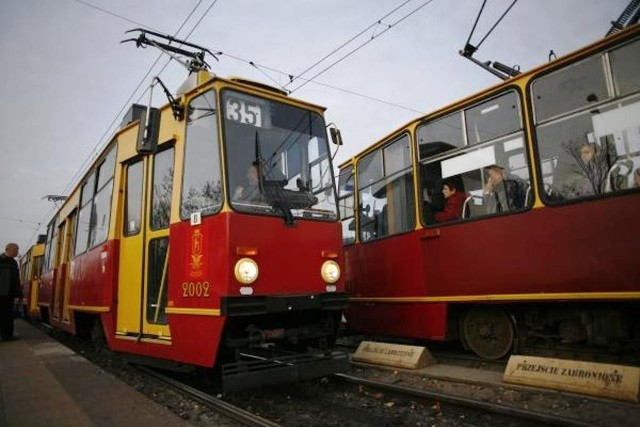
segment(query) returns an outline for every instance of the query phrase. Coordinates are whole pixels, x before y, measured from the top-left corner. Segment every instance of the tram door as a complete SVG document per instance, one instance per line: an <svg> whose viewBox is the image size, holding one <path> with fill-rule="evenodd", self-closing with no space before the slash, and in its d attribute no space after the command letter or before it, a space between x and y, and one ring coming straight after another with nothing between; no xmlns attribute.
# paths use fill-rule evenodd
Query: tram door
<svg viewBox="0 0 640 427"><path fill-rule="evenodd" d="M58 255L56 258L56 262L59 268L59 273L56 278L55 291L55 301L53 313L53 319L67 323L69 319L68 300L69 302L69 277L72 248L75 246L73 242L73 236L74 224L76 212L75 211L59 226L58 233Z"/></svg>
<svg viewBox="0 0 640 427"><path fill-rule="evenodd" d="M124 166L124 203L120 210L123 215L123 226L120 250L118 288L117 335L170 340L170 332L165 313L167 299L169 240L169 227L174 165L174 149L172 146L151 155L136 159Z"/></svg>

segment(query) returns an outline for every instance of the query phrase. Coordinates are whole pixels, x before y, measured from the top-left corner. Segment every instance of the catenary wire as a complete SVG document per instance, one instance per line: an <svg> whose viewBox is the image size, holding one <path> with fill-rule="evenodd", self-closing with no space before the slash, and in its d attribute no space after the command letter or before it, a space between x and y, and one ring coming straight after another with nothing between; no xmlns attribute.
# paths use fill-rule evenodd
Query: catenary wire
<svg viewBox="0 0 640 427"><path fill-rule="evenodd" d="M323 69L312 77L308 79L304 82L291 91L291 93L295 92L310 82L347 58L377 38L381 36L400 23L419 11L420 10L434 1L435 0L428 0L395 22L389 25L380 33L371 37L371 38L367 40Z"/></svg>
<svg viewBox="0 0 640 427"><path fill-rule="evenodd" d="M413 0L406 0L401 4L393 9L389 12L380 18L376 20L371 24L361 31L324 56L320 59L297 75L292 78L285 86L285 87L289 85L301 77L331 56L372 28L377 25L381 23L381 21L397 11L408 3Z"/></svg>
<svg viewBox="0 0 640 427"><path fill-rule="evenodd" d="M84 171L87 165L93 158L92 157L103 142L104 138L109 134L113 126L117 121L124 110L128 107L131 100L147 78L161 58L163 54L161 53L149 68L121 109L118 112L113 120L97 143L90 152L88 156L74 175L64 190L65 193L70 190L78 178ZM40 225L44 223L57 209L55 206L50 208L40 221L38 226L32 235L29 240L28 246L30 246L34 239L40 229ZM91 7L97 10L144 27L149 28L148 26L144 25L107 11L92 5L84 1L74 0L81 4ZM181 31L203 1L199 0L175 33L175 37ZM206 14L218 0L214 0L212 4L207 10L196 24L189 34L191 34L200 23Z"/></svg>

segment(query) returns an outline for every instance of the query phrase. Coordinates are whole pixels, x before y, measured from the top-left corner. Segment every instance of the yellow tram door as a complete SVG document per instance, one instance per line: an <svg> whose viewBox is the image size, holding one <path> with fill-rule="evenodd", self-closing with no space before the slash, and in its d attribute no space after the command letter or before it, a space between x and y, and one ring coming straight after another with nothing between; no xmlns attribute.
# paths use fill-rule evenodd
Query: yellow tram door
<svg viewBox="0 0 640 427"><path fill-rule="evenodd" d="M174 148L171 146L154 154L135 159L125 164L123 169L124 185L124 202L120 208L123 215L123 226L120 247L118 285L118 301L116 335L123 338L170 340L170 332L165 313L167 299L169 240L169 225L174 165Z"/></svg>
<svg viewBox="0 0 640 427"><path fill-rule="evenodd" d="M58 247L56 259L56 264L59 269L59 273L56 278L53 314L54 320L69 323L69 312L68 308L69 294L69 281L70 265L73 247L73 235L75 216L75 211L58 226L58 239L57 241Z"/></svg>

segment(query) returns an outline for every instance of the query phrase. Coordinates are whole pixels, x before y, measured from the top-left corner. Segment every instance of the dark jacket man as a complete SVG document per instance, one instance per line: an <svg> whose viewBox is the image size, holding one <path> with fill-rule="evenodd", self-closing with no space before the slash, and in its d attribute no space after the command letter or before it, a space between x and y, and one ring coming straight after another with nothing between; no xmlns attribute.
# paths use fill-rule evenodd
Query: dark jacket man
<svg viewBox="0 0 640 427"><path fill-rule="evenodd" d="M0 255L0 338L4 341L14 339L14 329L13 320L14 300L21 296L20 282L18 264L14 258L18 255L19 249L17 244L9 242L4 253Z"/></svg>

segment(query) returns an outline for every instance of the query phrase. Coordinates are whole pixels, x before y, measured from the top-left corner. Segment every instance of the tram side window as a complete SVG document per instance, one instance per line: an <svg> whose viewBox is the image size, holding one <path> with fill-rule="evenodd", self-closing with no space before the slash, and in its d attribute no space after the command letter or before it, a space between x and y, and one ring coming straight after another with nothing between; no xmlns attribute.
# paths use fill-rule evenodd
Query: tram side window
<svg viewBox="0 0 640 427"><path fill-rule="evenodd" d="M113 145L93 173L89 177L82 187L81 194L80 211L78 217L75 242L75 256L107 240L110 217L116 149Z"/></svg>
<svg viewBox="0 0 640 427"><path fill-rule="evenodd" d="M359 219L360 239L364 242L413 229L415 225L414 210L413 182L410 149L410 140L408 135L404 135L397 140L379 149L360 160L358 165Z"/></svg>
<svg viewBox="0 0 640 427"><path fill-rule="evenodd" d="M50 262L51 243L53 236L53 229L55 225L53 221L48 225L47 234L45 246L45 250L43 262L43 269L45 272L49 270Z"/></svg>
<svg viewBox="0 0 640 427"><path fill-rule="evenodd" d="M517 131L520 127L519 115L517 98L515 92L509 92L499 97L498 97L487 103L483 103L475 107L469 108L465 113L467 136L469 145L491 140Z"/></svg>
<svg viewBox="0 0 640 427"><path fill-rule="evenodd" d="M33 262L33 274L32 278L35 280L39 279L42 273L43 260L44 256L35 256Z"/></svg>
<svg viewBox="0 0 640 427"><path fill-rule="evenodd" d="M354 201L354 180L353 169L351 164L340 171L338 186L338 190L340 217L342 225L342 230L343 244L352 244L355 240L355 224Z"/></svg>
<svg viewBox="0 0 640 427"><path fill-rule="evenodd" d="M168 323L165 311L167 303L168 281L168 264L167 259L169 243L169 239L165 236L164 238L154 239L149 242L149 257L148 278L147 301L146 317L148 322L154 324L166 324Z"/></svg>
<svg viewBox="0 0 640 427"><path fill-rule="evenodd" d="M182 179L181 210L181 218L186 219L193 213L200 213L204 215L209 215L217 212L222 207L222 186L218 137L215 93L211 90L191 100L188 107L187 128L186 132L184 162L184 171Z"/></svg>
<svg viewBox="0 0 640 427"><path fill-rule="evenodd" d="M516 92L511 91L462 111L467 137L464 148L454 149L440 145L420 147L420 152L432 154L421 159L419 168L424 222L429 225L497 214L503 214L527 208L532 202L529 167L519 111L519 102ZM419 126L417 133L427 135L440 119Z"/></svg>
<svg viewBox="0 0 640 427"><path fill-rule="evenodd" d="M47 239L45 257L44 263L45 263L44 269L47 271L54 267L54 261L56 254L58 234L57 232L58 228L56 219L54 219L49 225L48 235Z"/></svg>
<svg viewBox="0 0 640 427"><path fill-rule="evenodd" d="M548 204L600 196L608 193L630 189L635 186L633 178L634 173L640 166L640 79L637 74L639 64L640 42L636 41L604 54L598 54L577 64L536 79L531 87L536 115L536 131L542 178L544 182L544 196ZM552 87L558 87L561 81L564 85L584 86L582 93L589 93L587 102L583 102L582 108L576 111L567 105L565 111L557 111L555 116L549 119L537 112L549 110L547 104L553 101L538 95ZM605 94L600 94L600 85L594 83L604 79L611 74L614 84ZM597 76L584 80L584 64L597 64L590 71ZM603 59L608 54L609 62ZM596 87L588 87L589 82Z"/></svg>
<svg viewBox="0 0 640 427"><path fill-rule="evenodd" d="M143 164L141 160L127 166L125 215L124 222L124 235L129 236L134 235L139 233L141 229L142 219L142 201L143 179Z"/></svg>
<svg viewBox="0 0 640 427"><path fill-rule="evenodd" d="M95 186L95 173L93 173L82 187L80 201L81 199L76 235L75 255L85 252L88 246L89 233L91 225L92 206L92 202Z"/></svg>
<svg viewBox="0 0 640 427"><path fill-rule="evenodd" d="M420 127L417 131L420 159L425 159L452 149L463 147L465 144L462 117L462 112L456 112L449 115L431 122L425 126Z"/></svg>
<svg viewBox="0 0 640 427"><path fill-rule="evenodd" d="M174 150L172 146L171 148L163 151L156 154L154 158L153 186L152 199L151 222L151 230L157 230L167 228L170 222L171 200L173 184L174 160Z"/></svg>

